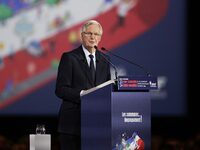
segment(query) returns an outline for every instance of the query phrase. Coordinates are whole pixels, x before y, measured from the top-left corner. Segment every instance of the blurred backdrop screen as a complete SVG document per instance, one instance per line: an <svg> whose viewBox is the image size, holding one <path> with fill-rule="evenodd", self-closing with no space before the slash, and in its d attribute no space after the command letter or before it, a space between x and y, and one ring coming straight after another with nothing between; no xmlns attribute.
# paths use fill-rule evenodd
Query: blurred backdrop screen
<svg viewBox="0 0 200 150"><path fill-rule="evenodd" d="M144 67L145 69L140 68L110 55L111 60L117 67L118 75L145 76L145 70L148 70L150 74L158 78L158 90L151 91L152 107L152 116L178 116L187 114L186 69L186 62L187 64L186 51L187 42L186 35L186 29L187 13L186 0L94 0L88 0L87 2L79 0L0 0L0 116L13 115L57 115L61 100L55 96L55 85L58 65L63 52L70 51L80 45L80 29L84 22L90 19L94 19L100 22L103 27L103 36L99 47L104 47L113 53L127 59Z"/></svg>

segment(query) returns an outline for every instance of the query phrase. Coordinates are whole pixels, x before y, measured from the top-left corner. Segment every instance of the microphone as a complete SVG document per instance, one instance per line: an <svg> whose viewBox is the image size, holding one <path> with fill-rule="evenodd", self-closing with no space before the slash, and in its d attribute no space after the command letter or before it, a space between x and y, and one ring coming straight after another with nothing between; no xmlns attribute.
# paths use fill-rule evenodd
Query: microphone
<svg viewBox="0 0 200 150"><path fill-rule="evenodd" d="M124 61L136 66L143 70L147 75L149 78L151 76L149 72L142 66L136 63L124 58L113 53L107 50L106 48L102 47L101 50L104 51L105 51L116 57L121 59L124 60Z"/></svg>
<svg viewBox="0 0 200 150"><path fill-rule="evenodd" d="M107 58L106 59L106 55L105 57L102 53L100 53L103 58L114 68L115 72L115 75L116 81L118 77L117 70L116 66ZM98 52L98 49L96 45L94 47Z"/></svg>

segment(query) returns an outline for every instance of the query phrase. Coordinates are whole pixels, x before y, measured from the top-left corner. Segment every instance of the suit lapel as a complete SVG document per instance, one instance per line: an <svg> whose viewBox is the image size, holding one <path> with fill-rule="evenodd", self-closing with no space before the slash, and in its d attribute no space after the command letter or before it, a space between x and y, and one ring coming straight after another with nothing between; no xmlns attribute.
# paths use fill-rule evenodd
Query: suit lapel
<svg viewBox="0 0 200 150"><path fill-rule="evenodd" d="M87 78L89 82L93 87L94 85L94 84L92 80L92 77L91 76L89 67L84 53L81 46L80 48L79 46L78 51L78 53L79 57L78 57L81 67L81 68L86 75Z"/></svg>

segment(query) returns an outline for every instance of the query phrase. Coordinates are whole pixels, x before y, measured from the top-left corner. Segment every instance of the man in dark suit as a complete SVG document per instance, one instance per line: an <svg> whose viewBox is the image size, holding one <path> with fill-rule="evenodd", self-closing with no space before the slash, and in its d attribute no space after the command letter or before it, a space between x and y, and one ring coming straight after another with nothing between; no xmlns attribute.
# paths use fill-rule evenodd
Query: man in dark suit
<svg viewBox="0 0 200 150"><path fill-rule="evenodd" d="M81 130L80 132L81 127L80 123L81 117L80 119L81 113L80 115L81 109L81 96L84 90L89 89L106 81L110 80L110 65L102 55L106 55L96 50L95 47L100 42L103 31L102 26L98 22L94 20L90 20L83 25L81 32L81 37L82 45L76 49L72 50L73 51L67 53L63 53L61 60L59 65L55 92L58 97L62 99L62 102L59 113L59 118L58 131L60 134L61 150L81 150Z"/></svg>

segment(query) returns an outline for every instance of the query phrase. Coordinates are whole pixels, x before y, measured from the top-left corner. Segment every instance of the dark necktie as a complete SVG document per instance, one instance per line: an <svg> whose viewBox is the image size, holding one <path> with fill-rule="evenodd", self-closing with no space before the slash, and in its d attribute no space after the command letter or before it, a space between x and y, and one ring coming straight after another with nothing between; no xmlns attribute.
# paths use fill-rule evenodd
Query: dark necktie
<svg viewBox="0 0 200 150"><path fill-rule="evenodd" d="M91 54L89 55L90 59L90 70L92 78L92 80L95 84L95 73L94 62L93 58L95 57Z"/></svg>

